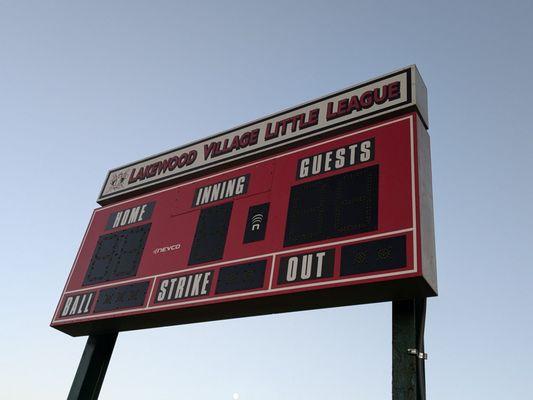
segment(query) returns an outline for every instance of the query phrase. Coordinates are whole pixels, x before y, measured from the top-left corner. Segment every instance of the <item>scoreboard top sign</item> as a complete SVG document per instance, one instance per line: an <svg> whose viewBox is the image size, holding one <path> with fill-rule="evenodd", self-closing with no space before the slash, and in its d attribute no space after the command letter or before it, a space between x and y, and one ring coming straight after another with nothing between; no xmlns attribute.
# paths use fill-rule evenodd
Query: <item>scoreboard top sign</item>
<svg viewBox="0 0 533 400"><path fill-rule="evenodd" d="M75 336L239 317L437 295L429 136L427 132L426 91L418 72L413 66L219 135L109 172L100 200L105 205L94 210L52 320L52 327Z"/></svg>
<svg viewBox="0 0 533 400"><path fill-rule="evenodd" d="M428 127L426 88L415 65L348 88L292 108L280 112L193 143L152 156L136 162L113 169L109 171L97 201L101 205L108 204L187 179L201 172L226 165L232 162L246 159L309 140L314 140L342 127L359 123L393 113L411 109L417 111L424 125Z"/></svg>

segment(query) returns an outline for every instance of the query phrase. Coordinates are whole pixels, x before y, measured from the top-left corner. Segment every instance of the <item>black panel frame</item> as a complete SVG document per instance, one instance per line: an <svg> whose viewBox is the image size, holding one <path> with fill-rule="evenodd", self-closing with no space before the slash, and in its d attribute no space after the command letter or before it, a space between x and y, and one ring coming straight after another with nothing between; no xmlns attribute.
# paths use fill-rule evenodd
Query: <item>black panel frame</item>
<svg viewBox="0 0 533 400"><path fill-rule="evenodd" d="M367 232L378 229L378 203L379 165L371 166L292 186L286 221L284 247L304 244ZM347 221L352 223L347 225Z"/></svg>
<svg viewBox="0 0 533 400"><path fill-rule="evenodd" d="M249 208L243 241L244 244L246 244L264 240L266 233L267 226L269 213L270 203L268 202L266 203L254 205ZM259 229L254 230L254 216L261 213L262 217L261 221L259 224Z"/></svg>
<svg viewBox="0 0 533 400"><path fill-rule="evenodd" d="M99 238L88 267L83 281L82 286L86 286L108 282L135 276L137 272L151 227L151 223L150 223L102 235ZM132 235L138 235L139 243L134 243L130 240Z"/></svg>
<svg viewBox="0 0 533 400"><path fill-rule="evenodd" d="M142 306L146 299L146 295L150 281L144 281L103 289L99 291L98 298L93 313L97 313L124 309Z"/></svg>
<svg viewBox="0 0 533 400"><path fill-rule="evenodd" d="M347 276L377 272L394 269L403 268L407 266L407 256L406 251L407 237L404 235L360 243L357 243L343 246L341 250L341 263L340 276Z"/></svg>
<svg viewBox="0 0 533 400"><path fill-rule="evenodd" d="M201 209L196 228L195 234L189 256L188 265L194 265L218 260L223 258L224 251L233 207L233 202L228 202Z"/></svg>
<svg viewBox="0 0 533 400"><path fill-rule="evenodd" d="M215 294L222 294L262 288L264 284L266 270L267 260L260 260L247 263L234 265L223 267L219 270L217 281Z"/></svg>

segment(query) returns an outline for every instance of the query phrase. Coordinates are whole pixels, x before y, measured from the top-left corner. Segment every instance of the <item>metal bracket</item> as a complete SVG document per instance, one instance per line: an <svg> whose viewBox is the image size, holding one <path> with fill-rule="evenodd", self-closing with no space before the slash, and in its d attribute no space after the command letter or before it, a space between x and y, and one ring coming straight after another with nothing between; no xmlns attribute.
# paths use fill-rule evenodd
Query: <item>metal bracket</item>
<svg viewBox="0 0 533 400"><path fill-rule="evenodd" d="M393 377L392 384L392 400L426 400L425 389L425 361L427 357L424 346L424 332L426 305L426 298L414 298L405 300L397 300L393 301L393 310L392 314L393 326L392 338L393 343L392 366Z"/></svg>
<svg viewBox="0 0 533 400"><path fill-rule="evenodd" d="M409 348L411 349L407 349L408 354L413 355L419 358L420 359L427 360L428 358L428 354L424 352L419 352L418 349L414 348Z"/></svg>

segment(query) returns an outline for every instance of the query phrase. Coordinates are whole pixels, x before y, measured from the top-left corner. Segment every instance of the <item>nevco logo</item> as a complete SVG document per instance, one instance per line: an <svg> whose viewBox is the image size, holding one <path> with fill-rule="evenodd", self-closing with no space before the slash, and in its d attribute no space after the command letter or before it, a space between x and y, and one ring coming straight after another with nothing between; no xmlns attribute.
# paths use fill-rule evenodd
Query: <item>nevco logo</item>
<svg viewBox="0 0 533 400"><path fill-rule="evenodd" d="M161 253L165 253L171 251L179 250L181 248L181 244L177 243L169 246L160 247L153 250L153 254L156 255Z"/></svg>

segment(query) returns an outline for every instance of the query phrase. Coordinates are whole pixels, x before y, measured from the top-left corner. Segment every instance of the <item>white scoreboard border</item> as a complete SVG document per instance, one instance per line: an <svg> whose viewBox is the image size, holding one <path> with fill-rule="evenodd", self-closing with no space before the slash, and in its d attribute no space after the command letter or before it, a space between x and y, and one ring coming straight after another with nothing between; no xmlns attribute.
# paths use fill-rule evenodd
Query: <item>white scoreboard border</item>
<svg viewBox="0 0 533 400"><path fill-rule="evenodd" d="M143 195L94 210L91 219L80 246L58 305L52 323L62 323L94 319L146 310L154 310L173 307L178 308L184 305L202 303L269 293L284 291L290 292L295 289L324 286L339 283L353 282L363 280L410 274L418 271L418 261L417 244L416 191L414 151L414 116L412 115L399 118L364 129L300 148L284 153L266 158L219 173L217 173ZM198 182L274 159L282 157L325 144L360 134L403 121L409 119L410 129L411 175L412 215L412 227L399 230L323 244L309 246L258 255L250 257L209 264L138 278L127 279L116 282L91 286L86 288L67 291L69 283L95 214L111 207L147 197L183 186ZM412 231L413 239L413 269L384 273L380 273L348 278L309 283L280 288L272 288L272 283L276 257L283 254L298 253L308 250L331 247L342 244L346 244L395 235ZM175 302L150 306L150 302L158 278L193 271L259 259L265 259L270 257L272 262L268 288L214 297L206 297L199 299ZM60 307L67 295L86 292L135 282L153 280L151 291L145 305L112 312L94 314L69 318L58 318Z"/></svg>

